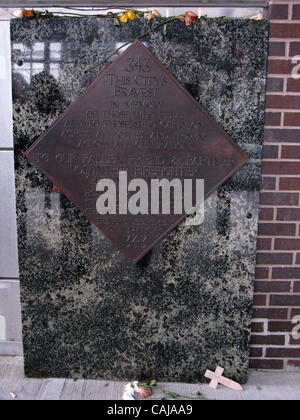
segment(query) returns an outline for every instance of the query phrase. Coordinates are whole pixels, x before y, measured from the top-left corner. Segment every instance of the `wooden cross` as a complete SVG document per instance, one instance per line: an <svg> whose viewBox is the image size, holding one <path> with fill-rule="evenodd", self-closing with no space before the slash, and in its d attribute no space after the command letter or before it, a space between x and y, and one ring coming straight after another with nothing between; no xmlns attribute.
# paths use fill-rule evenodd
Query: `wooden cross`
<svg viewBox="0 0 300 420"><path fill-rule="evenodd" d="M209 371L211 370L206 370L205 374L204 376L209 379L211 379L211 381L209 385L210 387L216 389L219 383L231 389L236 390L243 390L243 387L238 383L234 381L222 376L224 371L224 368L217 366L215 372Z"/></svg>

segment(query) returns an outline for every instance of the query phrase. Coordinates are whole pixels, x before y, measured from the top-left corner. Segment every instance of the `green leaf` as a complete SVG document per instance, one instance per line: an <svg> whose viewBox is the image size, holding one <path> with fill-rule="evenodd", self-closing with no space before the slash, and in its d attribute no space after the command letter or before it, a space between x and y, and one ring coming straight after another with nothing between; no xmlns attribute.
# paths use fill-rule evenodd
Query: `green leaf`
<svg viewBox="0 0 300 420"><path fill-rule="evenodd" d="M119 19L115 17L114 20L114 25L116 26L120 26L120 24Z"/></svg>
<svg viewBox="0 0 300 420"><path fill-rule="evenodd" d="M145 11L135 10L134 8L134 12L135 12L137 16L141 17L145 17L144 16L146 12Z"/></svg>
<svg viewBox="0 0 300 420"><path fill-rule="evenodd" d="M163 35L166 35L168 31L168 28L166 23L164 26L163 24L163 29L162 32L163 30Z"/></svg>

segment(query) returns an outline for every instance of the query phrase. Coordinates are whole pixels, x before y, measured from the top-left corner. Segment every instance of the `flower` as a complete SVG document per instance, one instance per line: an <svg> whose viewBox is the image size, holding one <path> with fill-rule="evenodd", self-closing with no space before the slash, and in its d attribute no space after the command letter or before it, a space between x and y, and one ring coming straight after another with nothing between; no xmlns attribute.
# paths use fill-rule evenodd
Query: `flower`
<svg viewBox="0 0 300 420"><path fill-rule="evenodd" d="M135 20L137 17L136 13L135 12L135 11L130 9L130 10L127 11L127 15L130 21L131 20Z"/></svg>
<svg viewBox="0 0 300 420"><path fill-rule="evenodd" d="M139 395L143 398L147 398L152 395L152 389L149 387L144 386L140 386L138 391Z"/></svg>
<svg viewBox="0 0 300 420"><path fill-rule="evenodd" d="M189 11L187 12L186 12L184 16L181 20L185 22L187 27L195 23L198 18L198 15L193 12Z"/></svg>
<svg viewBox="0 0 300 420"><path fill-rule="evenodd" d="M138 392L138 382L136 381L132 382L130 382L125 385L122 399L125 400L134 400L134 393L137 392Z"/></svg>
<svg viewBox="0 0 300 420"><path fill-rule="evenodd" d="M262 20L263 19L263 15L260 13L256 15L250 17L250 19L257 20Z"/></svg>
<svg viewBox="0 0 300 420"><path fill-rule="evenodd" d="M120 17L120 21L123 23L127 23L129 18L130 21L131 20L135 20L137 17L137 15L135 11L131 9L127 11Z"/></svg>
<svg viewBox="0 0 300 420"><path fill-rule="evenodd" d="M155 9L153 10L148 12L148 21L154 18L162 17L161 16L161 15L159 11Z"/></svg>
<svg viewBox="0 0 300 420"><path fill-rule="evenodd" d="M17 18L23 18L23 14L24 10L23 9L20 9L16 10L14 13L13 11L13 16Z"/></svg>
<svg viewBox="0 0 300 420"><path fill-rule="evenodd" d="M127 23L128 21L128 17L127 12L125 13L120 17L120 21L123 23Z"/></svg>
<svg viewBox="0 0 300 420"><path fill-rule="evenodd" d="M23 13L23 17L28 18L32 18L34 17L34 13L33 10L24 10Z"/></svg>
<svg viewBox="0 0 300 420"><path fill-rule="evenodd" d="M131 395L127 393L124 391L122 399L125 400L135 400L133 396L134 395Z"/></svg>

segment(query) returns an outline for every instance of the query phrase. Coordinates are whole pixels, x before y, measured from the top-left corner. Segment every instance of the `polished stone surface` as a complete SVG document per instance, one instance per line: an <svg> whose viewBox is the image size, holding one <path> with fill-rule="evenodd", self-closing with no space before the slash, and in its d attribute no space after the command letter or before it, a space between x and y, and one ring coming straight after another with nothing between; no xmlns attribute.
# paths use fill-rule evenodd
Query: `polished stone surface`
<svg viewBox="0 0 300 420"><path fill-rule="evenodd" d="M101 69L84 74L84 69L98 62L120 44L149 29L148 21L131 22L116 29L110 20L73 19L53 19L39 23L27 20L13 20L12 25L12 49L17 203L25 365L27 376L39 376L120 379L151 377L173 381L202 381L205 368L214 369L217 364L224 366L227 376L244 383L247 376L254 268L264 111L264 96L268 26L266 21L216 19L200 20L194 27L186 28L182 22L171 23L165 36L161 30L144 39L146 46L208 111L252 159L206 202L205 222L197 226L180 226L136 265L128 261L63 195L53 192L51 183L25 159L23 152L93 80Z"/></svg>
<svg viewBox="0 0 300 420"><path fill-rule="evenodd" d="M0 98L0 124L1 128L0 143L0 148L12 148L13 146L12 112L11 101L12 96L11 75L11 63L9 59L11 55L10 44L10 25L8 21L0 21L0 89L1 93Z"/></svg>
<svg viewBox="0 0 300 420"><path fill-rule="evenodd" d="M0 229L0 278L18 278L19 274L18 265L17 238L16 213L14 171L14 155L13 151L7 150L2 150L0 153ZM1 304L0 306L0 315L1 313Z"/></svg>

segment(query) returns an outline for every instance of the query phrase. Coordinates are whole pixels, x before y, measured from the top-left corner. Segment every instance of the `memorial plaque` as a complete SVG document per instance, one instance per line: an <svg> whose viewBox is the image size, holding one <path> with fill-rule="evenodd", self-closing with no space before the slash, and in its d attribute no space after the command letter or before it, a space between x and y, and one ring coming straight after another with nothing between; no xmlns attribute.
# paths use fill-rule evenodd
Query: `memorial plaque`
<svg viewBox="0 0 300 420"><path fill-rule="evenodd" d="M102 73L91 85L26 152L26 156L82 211L85 216L103 232L123 254L136 263L187 216L182 205L182 212L174 211L176 200L170 193L170 212L163 210L164 196L160 194L156 213L151 206L152 180L180 180L183 186L185 180L191 180L194 202L197 196L197 179L204 179L204 197L206 198L213 192L248 160L247 156L228 136L192 97L160 63L141 42L136 41L111 64ZM112 180L117 187L112 198L116 198L114 212L100 213L96 202L109 190L98 185L100 180ZM145 182L148 189L148 198L143 208L138 193L141 189L130 181L139 179ZM140 205L140 210L136 215L129 211L130 199L135 200L136 208ZM179 200L183 200L184 192Z"/></svg>

